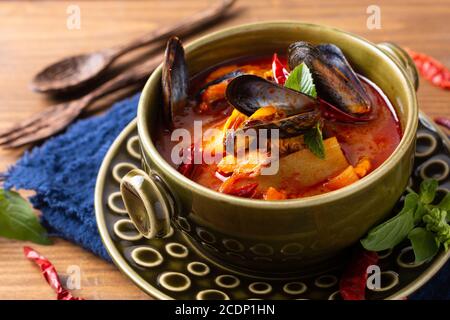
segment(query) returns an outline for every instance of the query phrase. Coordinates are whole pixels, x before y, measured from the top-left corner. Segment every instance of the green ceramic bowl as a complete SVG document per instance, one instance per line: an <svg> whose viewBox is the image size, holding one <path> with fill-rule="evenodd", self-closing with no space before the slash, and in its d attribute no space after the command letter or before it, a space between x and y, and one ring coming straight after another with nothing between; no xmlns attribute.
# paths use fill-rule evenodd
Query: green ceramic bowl
<svg viewBox="0 0 450 320"><path fill-rule="evenodd" d="M387 43L376 45L357 36L331 27L295 22L264 22L234 27L205 36L185 46L190 75L224 61L243 56L286 52L288 45L296 40L305 40L314 43L333 43L341 48L356 70L376 83L390 99L399 115L404 135L396 150L385 163L361 180L345 188L325 194L302 199L278 201L265 201L240 198L216 192L195 183L182 175L164 160L153 143L153 125L161 119L161 67L157 68L148 81L142 93L138 110L138 129L143 155L143 170L134 170L124 177L121 187L124 201L132 219L141 233L148 238L160 237L167 233L172 222L173 227L181 229L198 249L210 256L212 261L255 274L259 272L272 274L313 271L324 267L341 251L355 243L375 224L384 219L405 189L412 169L418 118L418 110L415 92L417 85L417 75L414 65L405 53L396 45Z"/></svg>

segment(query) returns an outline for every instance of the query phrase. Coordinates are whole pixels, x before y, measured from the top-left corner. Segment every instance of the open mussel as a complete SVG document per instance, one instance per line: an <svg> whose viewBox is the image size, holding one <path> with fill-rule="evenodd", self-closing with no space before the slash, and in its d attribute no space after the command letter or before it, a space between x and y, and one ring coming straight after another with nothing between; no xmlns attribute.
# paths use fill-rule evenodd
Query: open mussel
<svg viewBox="0 0 450 320"><path fill-rule="evenodd" d="M289 66L292 70L298 65L304 62L312 72L318 95L345 112L354 115L363 115L371 112L371 101L362 84L346 59L343 53L337 46L330 44L324 44L316 46L304 41L299 41L290 45L288 51L288 60Z"/></svg>
<svg viewBox="0 0 450 320"><path fill-rule="evenodd" d="M202 93L203 94L204 93L206 89L214 85L221 83L225 81L230 81L238 76L246 74L245 73L245 72L239 69L238 69L228 73L208 82L200 88L196 94L195 95L196 100L199 100Z"/></svg>
<svg viewBox="0 0 450 320"><path fill-rule="evenodd" d="M313 109L313 110L301 113L291 116L283 118L271 120L272 121L256 120L250 120L244 123L241 129L245 132L250 129L256 130L257 131L263 129L271 130L275 129L279 129L279 138L283 139L300 135L305 133L319 122L321 113L318 109Z"/></svg>
<svg viewBox="0 0 450 320"><path fill-rule="evenodd" d="M164 118L167 123L170 127L173 127L173 121L175 114L181 114L188 101L188 86L189 82L188 71L185 58L184 49L180 40L176 37L172 37L167 43L165 53L162 71L162 89L164 106L163 110Z"/></svg>
<svg viewBox="0 0 450 320"><path fill-rule="evenodd" d="M241 130L255 129L257 131L261 129L279 129L279 134L280 138L293 137L304 133L315 125L320 119L320 113L317 100L309 96L276 84L254 75L243 75L236 78L229 83L226 92L226 97L229 103L242 113L248 116L253 115L258 109L271 107L275 112L277 116L266 118L251 118L242 124Z"/></svg>
<svg viewBox="0 0 450 320"><path fill-rule="evenodd" d="M315 109L318 105L316 100L311 97L301 93L276 84L258 76L250 75L243 75L235 78L229 83L226 92L226 97L229 103L239 111L248 116L252 115L254 112L263 107L271 106L283 111L288 116Z"/></svg>

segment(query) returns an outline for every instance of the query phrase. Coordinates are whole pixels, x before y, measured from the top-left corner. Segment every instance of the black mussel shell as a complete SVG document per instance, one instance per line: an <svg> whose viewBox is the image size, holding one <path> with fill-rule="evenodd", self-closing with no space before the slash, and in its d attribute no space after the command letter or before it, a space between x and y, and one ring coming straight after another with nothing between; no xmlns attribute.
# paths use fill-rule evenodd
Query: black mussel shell
<svg viewBox="0 0 450 320"><path fill-rule="evenodd" d="M312 60L317 59L320 53L317 48L313 45L307 42L303 41L299 41L291 44L288 48L288 64L290 69L292 70L298 65L304 62L308 67L312 64Z"/></svg>
<svg viewBox="0 0 450 320"><path fill-rule="evenodd" d="M244 132L250 129L254 129L258 132L259 130L264 129L270 130L277 129L279 130L279 138L287 138L297 136L303 134L308 130L315 126L320 120L321 113L319 109L315 109L310 111L293 115L288 117L266 122L257 120L250 120L241 128Z"/></svg>
<svg viewBox="0 0 450 320"><path fill-rule="evenodd" d="M203 92L211 86L218 84L224 81L233 79L237 77L238 76L246 74L241 70L237 69L222 76L216 79L212 80L205 84L199 89L195 95L194 95L196 100L198 100Z"/></svg>
<svg viewBox="0 0 450 320"><path fill-rule="evenodd" d="M324 58L342 73L349 81L355 88L357 92L358 92L369 106L371 102L370 98L360 80L348 62L345 56L339 47L333 44L322 44L317 46L317 47L322 54Z"/></svg>
<svg viewBox="0 0 450 320"><path fill-rule="evenodd" d="M318 102L313 98L307 95L301 93L273 83L263 78L253 75L241 75L232 80L228 85L226 91L226 97L229 103L239 111L245 115L249 116L262 107L272 106L283 111L286 116L290 116L296 114L306 112L318 108Z"/></svg>
<svg viewBox="0 0 450 320"><path fill-rule="evenodd" d="M189 82L188 71L185 58L184 49L180 40L176 37L173 37L167 41L162 71L162 89L164 106L163 109L164 119L170 127L173 127L173 121L175 114L181 114L188 101L188 88Z"/></svg>
<svg viewBox="0 0 450 320"><path fill-rule="evenodd" d="M260 135L260 130L267 130L266 133L267 141L269 141L274 137L273 130L278 130L278 135L279 139L294 137L306 133L309 129L313 128L316 124L321 122L321 114L320 110L316 109L288 117L272 121L254 120L248 120L241 129L227 131L224 141L224 145L228 148L228 144L235 142L239 134L249 134L249 130L254 130L254 134L250 135L256 137L257 141L259 141Z"/></svg>
<svg viewBox="0 0 450 320"><path fill-rule="evenodd" d="M312 72L314 81L319 96L344 111L351 114L356 115L367 114L371 109L371 101L361 82L353 70L342 52L337 46L330 44L324 44L315 46L307 42L299 41L290 45L288 51L288 62L291 69L304 62Z"/></svg>

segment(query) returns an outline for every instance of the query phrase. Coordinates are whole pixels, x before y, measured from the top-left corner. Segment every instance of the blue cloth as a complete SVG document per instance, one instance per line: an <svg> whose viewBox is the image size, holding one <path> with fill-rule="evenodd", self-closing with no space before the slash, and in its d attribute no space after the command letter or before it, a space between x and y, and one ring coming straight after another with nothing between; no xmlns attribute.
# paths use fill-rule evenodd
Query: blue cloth
<svg viewBox="0 0 450 320"><path fill-rule="evenodd" d="M37 194L30 199L34 207L42 211L42 222L51 234L67 239L89 250L105 259L111 260L102 243L96 225L94 210L94 193L97 174L103 159L111 144L129 122L135 118L139 95L133 97L117 103L105 114L91 118L78 121L72 125L63 133L47 141L41 147L36 147L26 154L6 173L5 188L12 188L34 190Z"/></svg>
<svg viewBox="0 0 450 320"><path fill-rule="evenodd" d="M30 199L34 207L42 211L42 221L49 231L55 235L67 239L108 260L110 259L101 241L96 224L94 210L94 191L97 174L103 159L108 149L114 140L129 122L135 117L139 96L138 95L115 104L110 111L103 115L79 121L69 127L67 131L26 153L8 172L6 176L5 187L34 190L37 194ZM450 299L450 262L430 281L409 299Z"/></svg>

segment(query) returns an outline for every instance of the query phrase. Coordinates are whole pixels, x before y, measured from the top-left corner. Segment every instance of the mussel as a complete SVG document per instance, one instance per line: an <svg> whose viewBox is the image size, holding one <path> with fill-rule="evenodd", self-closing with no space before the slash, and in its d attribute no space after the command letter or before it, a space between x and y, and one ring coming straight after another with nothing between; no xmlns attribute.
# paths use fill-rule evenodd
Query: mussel
<svg viewBox="0 0 450 320"><path fill-rule="evenodd" d="M237 77L230 82L226 90L226 98L237 110L246 115L249 116L262 107L272 106L285 112L287 116L292 115L311 110L317 107L317 101L313 98L307 95L301 93L276 84L263 78L253 75L243 75Z"/></svg>
<svg viewBox="0 0 450 320"><path fill-rule="evenodd" d="M298 65L304 62L312 72L314 81L319 96L347 113L354 115L363 115L371 112L371 100L358 77L353 70L342 52L337 46L330 44L324 44L316 46L304 41L299 41L290 45L288 51L288 61L291 71Z"/></svg>
<svg viewBox="0 0 450 320"><path fill-rule="evenodd" d="M297 136L303 134L310 129L316 125L320 120L321 111L317 109L313 109L313 110L305 112L288 117L279 119L275 119L270 121L256 120L250 120L244 123L241 129L245 131L249 129L253 129L257 131L261 129L269 129L267 130L278 129L279 131L279 138L287 138Z"/></svg>
<svg viewBox="0 0 450 320"><path fill-rule="evenodd" d="M176 37L171 37L167 43L165 53L162 71L162 90L164 106L163 110L164 119L169 127L173 128L173 121L175 114L181 114L188 101L188 86L189 82L188 71L186 63L184 49L180 40Z"/></svg>
<svg viewBox="0 0 450 320"><path fill-rule="evenodd" d="M235 78L238 76L245 74L245 72L239 69L238 69L236 70L235 70L208 82L200 88L196 94L195 95L195 100L199 100L201 95L206 89L212 86L220 83L224 81L230 80Z"/></svg>
<svg viewBox="0 0 450 320"><path fill-rule="evenodd" d="M259 109L265 107L272 107L277 111L278 117L269 120L261 119L250 119L244 123L241 129L245 131L249 129L279 129L279 134L280 138L292 137L302 134L307 130L313 127L320 119L320 114L318 101L309 96L276 84L258 76L250 75L244 75L234 78L228 85L226 92L226 97L229 103L235 108L242 113L249 116Z"/></svg>

